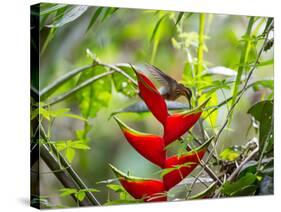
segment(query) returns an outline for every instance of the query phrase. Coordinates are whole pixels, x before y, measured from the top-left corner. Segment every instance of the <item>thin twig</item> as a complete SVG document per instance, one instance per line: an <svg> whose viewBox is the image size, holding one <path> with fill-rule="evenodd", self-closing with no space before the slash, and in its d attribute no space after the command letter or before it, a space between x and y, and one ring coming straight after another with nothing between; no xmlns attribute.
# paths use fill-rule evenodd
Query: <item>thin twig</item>
<svg viewBox="0 0 281 212"><path fill-rule="evenodd" d="M202 167L210 177L220 185L222 185L222 182L212 169L208 167L210 166L206 165L208 164L200 160L200 164Z"/></svg>
<svg viewBox="0 0 281 212"><path fill-rule="evenodd" d="M186 198L187 200L190 196L194 186L202 173L204 169L202 168L198 173L191 185L187 194L186 193Z"/></svg>
<svg viewBox="0 0 281 212"><path fill-rule="evenodd" d="M89 64L91 65L85 65L87 66L80 67L68 72L63 76L49 85L43 89L41 90L40 95L40 100L42 101L46 99L50 94L51 93L59 87L68 80L73 77L79 73L88 69L94 66L94 64Z"/></svg>
<svg viewBox="0 0 281 212"><path fill-rule="evenodd" d="M96 63L97 64L101 66L103 66L115 71L116 72L120 73L121 74L127 78L135 85L137 85L136 79L135 81L130 75L129 75L118 67L118 64L116 65L107 64L99 62L100 61L95 61Z"/></svg>

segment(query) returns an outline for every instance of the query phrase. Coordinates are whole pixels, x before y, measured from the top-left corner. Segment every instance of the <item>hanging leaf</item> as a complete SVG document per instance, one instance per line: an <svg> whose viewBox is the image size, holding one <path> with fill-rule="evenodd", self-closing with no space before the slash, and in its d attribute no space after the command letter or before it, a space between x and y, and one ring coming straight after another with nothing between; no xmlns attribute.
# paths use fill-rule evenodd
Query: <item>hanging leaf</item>
<svg viewBox="0 0 281 212"><path fill-rule="evenodd" d="M208 74L215 75L219 75L229 77L235 77L237 74L237 72L229 68L221 66L217 66L217 67L210 68L206 70L207 75Z"/></svg>
<svg viewBox="0 0 281 212"><path fill-rule="evenodd" d="M80 190L80 191L75 194L75 196L79 201L83 201L86 195L86 193L85 192Z"/></svg>
<svg viewBox="0 0 281 212"><path fill-rule="evenodd" d="M60 194L61 197L67 196L73 194L75 194L77 191L77 189L73 188L63 188L58 191L62 192Z"/></svg>
<svg viewBox="0 0 281 212"><path fill-rule="evenodd" d="M118 10L120 8L116 8L108 7L110 8L106 8L104 14L104 15L101 21L103 22L106 18L110 16Z"/></svg>
<svg viewBox="0 0 281 212"><path fill-rule="evenodd" d="M153 42L155 39L160 25L163 20L167 17L168 17L168 14L166 14L162 16L157 22L153 30L151 37L150 42Z"/></svg>
<svg viewBox="0 0 281 212"><path fill-rule="evenodd" d="M65 155L67 160L71 163L73 161L75 154L76 154L74 149L70 147L67 147L65 151Z"/></svg>
<svg viewBox="0 0 281 212"><path fill-rule="evenodd" d="M261 101L252 106L248 111L248 113L252 115L259 123L260 124L259 129L259 148L260 154L262 150L263 151L264 146L266 142L270 142L271 140L273 143L273 135L272 131L273 125L273 101Z"/></svg>
<svg viewBox="0 0 281 212"><path fill-rule="evenodd" d="M49 14L55 12L60 9L67 7L69 5L63 4L56 4L56 5L45 8L40 10L40 14L41 16Z"/></svg>
<svg viewBox="0 0 281 212"><path fill-rule="evenodd" d="M179 12L176 22L176 26L178 24L183 17L184 16L184 12Z"/></svg>
<svg viewBox="0 0 281 212"><path fill-rule="evenodd" d="M53 23L49 25L47 25L47 27L54 28L60 27L66 24L75 20L79 17L84 13L85 13L88 8L88 6L83 6L83 5L81 6L74 6L69 10L65 13L63 17Z"/></svg>
<svg viewBox="0 0 281 212"><path fill-rule="evenodd" d="M89 30L96 22L98 18L102 12L104 8L102 7L100 7L96 9L95 12L92 17L87 28L87 31L89 31Z"/></svg>
<svg viewBox="0 0 281 212"><path fill-rule="evenodd" d="M112 113L111 116L112 116L119 113L142 113L149 112L149 110L146 104L142 101L135 103L119 111ZM168 110L173 111L178 111L185 110L189 109L189 105L179 102L173 101L169 101L165 100Z"/></svg>
<svg viewBox="0 0 281 212"><path fill-rule="evenodd" d="M234 182L227 182L223 184L222 189L222 193L228 196L244 196L253 195L255 192L257 188L257 187L255 184L255 183L257 179L256 175L255 175L252 173L247 173L247 174L236 181Z"/></svg>

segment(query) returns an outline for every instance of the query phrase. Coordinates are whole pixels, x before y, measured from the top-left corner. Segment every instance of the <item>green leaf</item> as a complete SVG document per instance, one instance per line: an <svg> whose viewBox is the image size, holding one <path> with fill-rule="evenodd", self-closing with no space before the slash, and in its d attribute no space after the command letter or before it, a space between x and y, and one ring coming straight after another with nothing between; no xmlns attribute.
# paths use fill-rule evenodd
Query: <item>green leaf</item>
<svg viewBox="0 0 281 212"><path fill-rule="evenodd" d="M259 62L259 64L257 64L257 67L261 67L269 65L273 65L274 63L274 59L270 59L268 60L267 60Z"/></svg>
<svg viewBox="0 0 281 212"><path fill-rule="evenodd" d="M75 194L77 191L77 189L73 188L63 188L58 191L62 192L60 194L61 197L66 196L73 194Z"/></svg>
<svg viewBox="0 0 281 212"><path fill-rule="evenodd" d="M106 186L110 189L118 193L122 192L126 192L126 191L121 185L115 184L107 184Z"/></svg>
<svg viewBox="0 0 281 212"><path fill-rule="evenodd" d="M157 22L153 30L150 41L153 42L154 41L158 30L161 23L168 15L169 14L166 14L162 16Z"/></svg>
<svg viewBox="0 0 281 212"><path fill-rule="evenodd" d="M119 111L112 113L111 116L112 116L119 113L131 113L129 112L136 113L142 113L149 112L149 111L146 105L143 101L142 101L131 105ZM166 102L168 110L174 111L178 111L185 110L189 109L189 106L186 104L180 102L172 101L167 101L166 99Z"/></svg>
<svg viewBox="0 0 281 212"><path fill-rule="evenodd" d="M131 97L136 95L136 89L135 87L129 79L119 73L116 72L112 74L112 77L113 81L116 91L121 93L125 95L126 96ZM135 77L134 71L130 68L132 67L121 66L117 66L134 79Z"/></svg>
<svg viewBox="0 0 281 212"><path fill-rule="evenodd" d="M42 115L45 119L50 120L50 117L51 115L48 110L47 110L42 107L40 107L39 110L39 115Z"/></svg>
<svg viewBox="0 0 281 212"><path fill-rule="evenodd" d="M83 121L87 121L88 120L80 116L75 114L67 113L68 112L71 110L68 108L62 108L57 110L52 111L54 110L49 110L48 113L49 116L52 117L67 117L75 119L78 119Z"/></svg>
<svg viewBox="0 0 281 212"><path fill-rule="evenodd" d="M183 167L190 167L190 166L198 163L193 162L188 162L180 165L178 165L174 166L174 167L162 169L160 175L162 177L163 177L168 174L172 172L173 171L181 169Z"/></svg>
<svg viewBox="0 0 281 212"><path fill-rule="evenodd" d="M243 149L241 146L230 146L232 147L225 148L220 154L220 158L223 160L230 161L234 161L238 159Z"/></svg>
<svg viewBox="0 0 281 212"><path fill-rule="evenodd" d="M70 146L75 149L85 150L89 150L91 148L89 146L85 144L81 141L73 141L75 142L71 142Z"/></svg>
<svg viewBox="0 0 281 212"><path fill-rule="evenodd" d="M66 24L75 20L79 17L84 13L85 13L88 8L88 6L80 5L82 6L74 6L64 14L64 16L60 19L49 25L46 26L48 27L55 28L60 27Z"/></svg>
<svg viewBox="0 0 281 212"><path fill-rule="evenodd" d="M37 108L31 111L31 120L35 119L39 114L39 108Z"/></svg>
<svg viewBox="0 0 281 212"><path fill-rule="evenodd" d="M51 13L54 12L55 12L60 9L67 7L69 5L63 4L56 4L56 5L49 7L48 7L45 9L40 10L40 16L46 15Z"/></svg>
<svg viewBox="0 0 281 212"><path fill-rule="evenodd" d="M184 12L179 12L176 22L176 26L178 24L183 17L184 16Z"/></svg>
<svg viewBox="0 0 281 212"><path fill-rule="evenodd" d="M252 173L247 173L246 175L236 181L231 183L229 182L225 182L222 187L222 193L223 193L228 196L240 196L249 195L253 194L256 190L256 186L255 184L257 177Z"/></svg>
<svg viewBox="0 0 281 212"><path fill-rule="evenodd" d="M104 15L101 21L103 22L105 19L117 11L119 8L115 8L109 7L108 9L107 7L104 13Z"/></svg>
<svg viewBox="0 0 281 212"><path fill-rule="evenodd" d="M75 194L75 196L79 201L83 201L86 195L86 193L84 191L80 190Z"/></svg>
<svg viewBox="0 0 281 212"><path fill-rule="evenodd" d="M248 113L252 115L260 124L259 129L259 148L260 152L262 151L264 146L266 142L271 141L273 142L272 128L273 126L273 101L262 101L253 105L248 111Z"/></svg>
<svg viewBox="0 0 281 212"><path fill-rule="evenodd" d="M87 31L95 24L99 16L103 10L105 8L101 7L98 7L100 8L97 8L91 19L89 24L87 28Z"/></svg>
<svg viewBox="0 0 281 212"><path fill-rule="evenodd" d="M75 150L73 148L69 147L67 149L66 147L65 153L66 159L71 163L73 161L75 154Z"/></svg>
<svg viewBox="0 0 281 212"><path fill-rule="evenodd" d="M241 189L234 192L233 192L231 196L247 196L254 195L257 189L257 185L248 185L250 186L246 186L242 188Z"/></svg>
<svg viewBox="0 0 281 212"><path fill-rule="evenodd" d="M61 109L53 110L49 110L50 115L54 117L61 116L63 116L65 113L70 111L70 109L68 108L59 108Z"/></svg>
<svg viewBox="0 0 281 212"><path fill-rule="evenodd" d="M274 162L273 158L266 158L261 160L261 168L260 173L264 175L274 176L273 175L273 169L274 171L273 162ZM257 171L257 169L258 161L252 160L251 160L246 163L246 164L242 166L241 170L239 172L238 177L240 178L244 176L248 173L253 173L254 175Z"/></svg>
<svg viewBox="0 0 281 212"><path fill-rule="evenodd" d="M111 99L111 80L110 76L106 76L99 80L94 82L94 83L86 88L82 89L81 91L77 92L77 97L79 101L79 105L81 112L82 116L86 118L92 118L96 117L97 114L101 108L106 107L107 107ZM86 80L93 77L103 73L107 71L104 67L98 66L96 66L91 69L84 71L81 75L78 81L78 84L80 84Z"/></svg>
<svg viewBox="0 0 281 212"><path fill-rule="evenodd" d="M78 115L74 114L64 113L66 114L62 114L61 116L70 118L75 119L77 119L82 121L86 121L88 120Z"/></svg>
<svg viewBox="0 0 281 212"><path fill-rule="evenodd" d="M172 172L173 171L177 170L179 168L175 167L172 167L174 168L166 168L161 170L160 177L163 177L168 174Z"/></svg>
<svg viewBox="0 0 281 212"><path fill-rule="evenodd" d="M52 142L56 147L59 152L65 150L67 148L67 144L66 141L56 141Z"/></svg>
<svg viewBox="0 0 281 212"><path fill-rule="evenodd" d="M207 69L207 74L216 75L220 75L228 77L235 77L237 74L237 72L232 69L226 67L220 66L216 66L218 67L215 67Z"/></svg>

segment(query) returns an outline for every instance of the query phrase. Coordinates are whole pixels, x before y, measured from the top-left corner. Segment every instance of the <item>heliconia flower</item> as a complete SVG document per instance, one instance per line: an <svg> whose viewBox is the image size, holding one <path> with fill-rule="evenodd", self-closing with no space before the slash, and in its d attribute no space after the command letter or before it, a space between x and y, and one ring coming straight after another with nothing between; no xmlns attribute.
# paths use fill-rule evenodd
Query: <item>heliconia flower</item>
<svg viewBox="0 0 281 212"><path fill-rule="evenodd" d="M167 198L163 183L162 181L153 179L148 179L140 178L129 176L119 170L113 166L114 165L109 164L111 168L115 174L118 178L121 184L130 195L136 199L142 199L146 202L150 202L165 201L167 200Z"/></svg>
<svg viewBox="0 0 281 212"><path fill-rule="evenodd" d="M121 121L118 118L114 117L121 129L128 142L144 157L153 163L161 167L162 168L164 167L166 158L166 154L164 142L163 138L159 136L150 134L142 133L130 128Z"/></svg>
<svg viewBox="0 0 281 212"><path fill-rule="evenodd" d="M139 94L140 96L144 101L149 109L158 121L162 123L164 125L168 116L168 112L166 103L164 99L159 92L153 83L143 74L135 70L134 70L137 76L139 90Z"/></svg>
<svg viewBox="0 0 281 212"><path fill-rule="evenodd" d="M180 182L188 175L189 175L200 162L200 161L203 157L206 151L208 146L213 138L211 138L203 144L195 149L185 154L179 156L177 155L167 158L165 165L165 169L167 170L171 169L171 171L170 171L163 176L163 180L165 188L167 191L176 185Z"/></svg>
<svg viewBox="0 0 281 212"><path fill-rule="evenodd" d="M166 122L164 126L164 139L166 147L168 145L179 138L188 131L197 122L201 115L203 111L203 109L209 100L211 98L208 98L208 99L201 104L201 105L194 109L190 111L180 112L182 113L177 113L168 116Z"/></svg>

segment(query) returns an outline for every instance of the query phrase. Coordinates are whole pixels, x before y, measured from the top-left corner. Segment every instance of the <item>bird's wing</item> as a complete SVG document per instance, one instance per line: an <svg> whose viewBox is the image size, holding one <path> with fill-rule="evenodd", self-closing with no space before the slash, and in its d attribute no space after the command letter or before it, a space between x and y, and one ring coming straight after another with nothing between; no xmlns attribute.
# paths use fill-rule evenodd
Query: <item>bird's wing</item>
<svg viewBox="0 0 281 212"><path fill-rule="evenodd" d="M177 83L176 80L175 80L166 74L156 67L152 65L146 64L146 67L149 72L153 75L155 79L159 81L162 85L170 87L171 86L175 83Z"/></svg>

